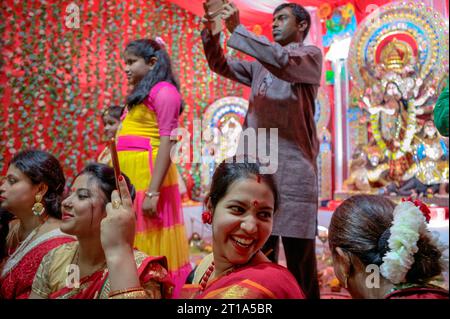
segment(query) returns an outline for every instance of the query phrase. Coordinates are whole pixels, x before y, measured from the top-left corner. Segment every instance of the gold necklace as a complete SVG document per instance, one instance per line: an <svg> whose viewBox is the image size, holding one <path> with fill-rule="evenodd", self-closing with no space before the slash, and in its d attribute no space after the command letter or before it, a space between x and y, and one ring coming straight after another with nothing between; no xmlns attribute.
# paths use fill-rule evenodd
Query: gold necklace
<svg viewBox="0 0 450 319"><path fill-rule="evenodd" d="M20 255L37 237L42 226L44 225L48 218L48 215L46 215L39 225L22 241L20 241L20 236L18 235L20 227L20 223L17 227L17 232L13 235L17 235L18 240L18 244L14 246L17 248L12 252L12 246L9 246L7 250L7 258L5 258L5 264L1 265L3 267L10 262L14 263L19 261L15 261ZM12 273L11 268L8 272L7 276L11 279ZM1 273L5 270L3 269L0 273Z"/></svg>
<svg viewBox="0 0 450 319"><path fill-rule="evenodd" d="M20 223L15 234L15 240L17 240L17 245L15 245L15 250L11 254L12 247L8 247L8 257L10 257L17 254L21 251L25 249L28 245L32 243L34 239L36 239L42 226L45 224L49 217L47 214L40 222L40 223L24 240L20 241ZM32 234L31 238L27 241L28 237Z"/></svg>
<svg viewBox="0 0 450 319"><path fill-rule="evenodd" d="M211 276L215 271L215 265L214 260L213 260L208 268L203 275L200 281L200 286L202 291L205 290L209 280ZM250 264L253 259L256 255L256 252L249 260L247 263L240 265L234 265L229 269L225 271L218 275L215 279L217 279L221 277L226 276L237 270L246 266Z"/></svg>

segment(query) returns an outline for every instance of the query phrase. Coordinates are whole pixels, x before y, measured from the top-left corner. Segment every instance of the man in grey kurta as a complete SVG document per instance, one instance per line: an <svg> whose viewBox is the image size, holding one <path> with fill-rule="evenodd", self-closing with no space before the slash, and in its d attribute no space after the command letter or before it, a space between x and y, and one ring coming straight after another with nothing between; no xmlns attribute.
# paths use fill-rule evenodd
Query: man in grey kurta
<svg viewBox="0 0 450 319"><path fill-rule="evenodd" d="M276 43L272 43L262 36L256 36L239 23L239 13L234 4L227 4L223 12L222 16L231 35L227 45L257 59L253 62L234 59L225 56L219 42L219 35L213 37L207 26L202 33L202 38L206 55L210 68L218 74L251 87L249 110L244 123L244 128L278 128L278 169L275 174L280 196L280 209L275 216L272 235L264 249L273 249L272 260L277 261L278 249L278 237L282 237L288 268L294 275L308 298L319 298L320 294L317 281L317 268L315 254L315 238L317 226L318 193L316 159L318 152L318 143L314 119L315 99L320 82L322 65L322 54L319 48L303 44L311 23L310 15L303 7L293 4L279 6L274 12L273 35Z"/></svg>

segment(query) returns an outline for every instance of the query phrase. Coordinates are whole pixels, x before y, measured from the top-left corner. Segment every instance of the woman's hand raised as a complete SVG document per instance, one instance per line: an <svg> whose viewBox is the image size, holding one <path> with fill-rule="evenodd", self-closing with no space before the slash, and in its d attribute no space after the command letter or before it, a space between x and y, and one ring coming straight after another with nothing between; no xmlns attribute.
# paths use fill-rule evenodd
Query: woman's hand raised
<svg viewBox="0 0 450 319"><path fill-rule="evenodd" d="M107 258L118 257L124 252L129 252L133 250L135 231L135 215L132 204L132 200L125 180L121 175L119 178L120 197L118 190L113 191L111 198L111 202L106 205L107 216L101 221L101 241L103 249Z"/></svg>

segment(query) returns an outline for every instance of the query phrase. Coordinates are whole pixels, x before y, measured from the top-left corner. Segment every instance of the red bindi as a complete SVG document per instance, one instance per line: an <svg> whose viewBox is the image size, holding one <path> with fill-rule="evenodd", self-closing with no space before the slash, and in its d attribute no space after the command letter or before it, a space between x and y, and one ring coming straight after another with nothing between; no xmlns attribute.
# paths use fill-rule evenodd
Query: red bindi
<svg viewBox="0 0 450 319"><path fill-rule="evenodd" d="M259 206L259 202L256 200L253 201L253 206L255 207Z"/></svg>

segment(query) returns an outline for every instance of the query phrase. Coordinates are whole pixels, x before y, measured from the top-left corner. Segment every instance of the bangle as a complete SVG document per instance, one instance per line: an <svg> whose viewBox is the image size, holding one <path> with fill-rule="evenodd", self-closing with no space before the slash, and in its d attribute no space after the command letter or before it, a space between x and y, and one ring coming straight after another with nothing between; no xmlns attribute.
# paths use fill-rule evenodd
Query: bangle
<svg viewBox="0 0 450 319"><path fill-rule="evenodd" d="M160 192L145 192L145 196L149 197L150 199L154 197L156 197L160 195Z"/></svg>
<svg viewBox="0 0 450 319"><path fill-rule="evenodd" d="M116 295L112 297L107 298L109 299L150 299L150 297L145 290L140 290L138 291L130 292Z"/></svg>
<svg viewBox="0 0 450 319"><path fill-rule="evenodd" d="M108 297L111 298L113 298L117 296L121 296L121 298L114 298L117 299L128 299L124 297L126 296L124 295L130 295L134 293L140 293L144 292L145 294L145 289L142 287L134 287L136 288L132 288L117 290L110 292Z"/></svg>

